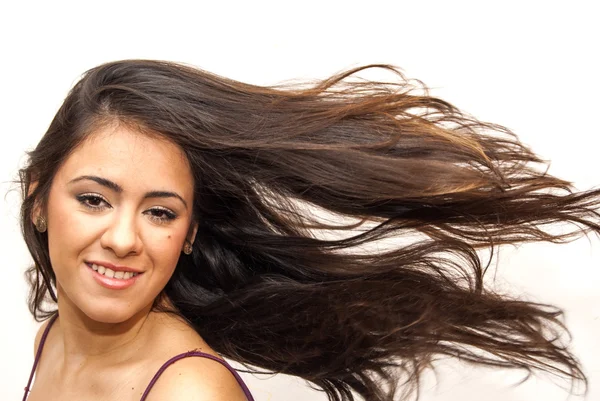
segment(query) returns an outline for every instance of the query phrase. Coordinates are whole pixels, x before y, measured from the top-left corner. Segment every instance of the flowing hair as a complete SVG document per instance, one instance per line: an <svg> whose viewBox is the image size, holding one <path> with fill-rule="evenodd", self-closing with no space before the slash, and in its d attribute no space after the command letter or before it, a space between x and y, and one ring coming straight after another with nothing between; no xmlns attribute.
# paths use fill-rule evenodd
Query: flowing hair
<svg viewBox="0 0 600 401"><path fill-rule="evenodd" d="M502 294L483 283L487 267L479 251L495 251L501 245L541 241L563 243L600 229L600 189L576 192L570 182L549 175L544 163L507 128L475 119L448 102L430 95L422 82L406 79L398 68L387 65L370 65L342 72L322 81L261 87L237 82L179 63L143 60L109 62L87 71L70 92L20 174L24 200L21 212L22 232L35 263L27 272L30 283L29 308L38 321L56 313L55 279L48 252L47 233L36 232L31 217L35 206L44 210L54 174L70 153L100 126L123 123L141 132L166 138L184 150L194 175L194 219L199 225L191 256L183 255L162 294L215 351L246 366L301 377L325 391L330 401L354 401L354 392L369 401L391 401L400 389L405 397L418 394L419 377L439 356L452 356L475 364L551 372L587 384L581 365L560 338L568 332L560 309ZM359 74L370 69L389 71L394 78L386 81L358 79ZM570 223L559 233L551 227L560 222ZM323 212L336 217L333 222L323 217Z"/></svg>

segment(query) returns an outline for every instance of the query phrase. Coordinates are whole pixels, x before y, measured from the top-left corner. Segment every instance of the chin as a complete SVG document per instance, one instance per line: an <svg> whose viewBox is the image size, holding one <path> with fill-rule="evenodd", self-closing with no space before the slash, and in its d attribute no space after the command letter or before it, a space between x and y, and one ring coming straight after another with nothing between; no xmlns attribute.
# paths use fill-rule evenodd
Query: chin
<svg viewBox="0 0 600 401"><path fill-rule="evenodd" d="M131 306L125 307L122 305L116 305L113 303L107 303L101 307L97 305L87 305L88 307L82 310L89 319L96 322L110 324L115 324L122 323L135 318L142 312L142 309L135 309Z"/></svg>

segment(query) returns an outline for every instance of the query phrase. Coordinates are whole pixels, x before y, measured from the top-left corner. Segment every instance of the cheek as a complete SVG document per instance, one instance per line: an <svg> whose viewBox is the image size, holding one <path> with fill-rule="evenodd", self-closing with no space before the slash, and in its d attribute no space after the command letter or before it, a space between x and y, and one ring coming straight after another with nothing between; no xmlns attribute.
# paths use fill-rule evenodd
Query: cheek
<svg viewBox="0 0 600 401"><path fill-rule="evenodd" d="M50 258L53 268L57 269L61 269L66 262L77 263L76 259L82 249L86 247L93 239L94 233L94 225L86 222L79 213L73 211L68 199L61 199L50 196L47 209L48 231L48 242Z"/></svg>
<svg viewBox="0 0 600 401"><path fill-rule="evenodd" d="M146 251L154 261L155 267L163 271L172 273L176 265L181 253L181 249L185 236L185 232L168 234L157 232L150 232L145 235L144 242L144 246Z"/></svg>

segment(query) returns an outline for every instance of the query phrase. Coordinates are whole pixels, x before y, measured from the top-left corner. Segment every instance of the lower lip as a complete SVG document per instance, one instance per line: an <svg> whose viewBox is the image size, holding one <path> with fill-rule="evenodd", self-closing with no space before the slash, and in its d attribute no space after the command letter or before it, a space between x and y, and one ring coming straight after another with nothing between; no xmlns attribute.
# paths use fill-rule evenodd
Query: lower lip
<svg viewBox="0 0 600 401"><path fill-rule="evenodd" d="M87 267L92 274L97 283L104 287L109 289L120 290L128 288L133 285L141 274L141 273L128 279L120 279L110 278L99 273L86 264Z"/></svg>

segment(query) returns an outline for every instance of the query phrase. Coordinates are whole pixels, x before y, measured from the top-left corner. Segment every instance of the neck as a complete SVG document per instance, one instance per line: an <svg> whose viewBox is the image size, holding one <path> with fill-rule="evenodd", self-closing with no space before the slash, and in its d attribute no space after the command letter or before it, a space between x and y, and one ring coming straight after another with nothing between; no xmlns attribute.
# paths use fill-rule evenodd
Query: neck
<svg viewBox="0 0 600 401"><path fill-rule="evenodd" d="M152 329L155 325L155 313L151 313L151 305L138 312L123 322L111 323L100 322L92 319L72 304L68 298L62 294L59 288L58 303L59 316L57 321L64 348L64 369L69 370L84 370L89 367L102 366L117 366L134 358L151 340Z"/></svg>

